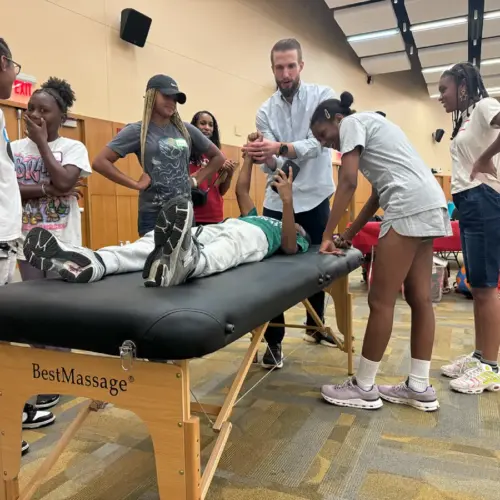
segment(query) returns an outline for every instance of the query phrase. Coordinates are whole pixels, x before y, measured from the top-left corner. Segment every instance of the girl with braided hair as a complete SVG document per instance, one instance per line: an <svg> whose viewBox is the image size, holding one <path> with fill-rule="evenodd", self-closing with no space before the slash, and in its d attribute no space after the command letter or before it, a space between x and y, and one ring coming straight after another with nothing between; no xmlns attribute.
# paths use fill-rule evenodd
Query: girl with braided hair
<svg viewBox="0 0 500 500"><path fill-rule="evenodd" d="M443 374L451 378L450 387L454 390L468 394L479 394L485 391L500 391L500 377L497 358L500 346L500 304L497 293L500 265L500 183L497 178L500 164L500 137L498 131L500 127L500 103L495 99L489 97L479 71L471 63L461 63L444 72L439 83L440 101L447 112L453 114L453 129L451 146L452 168L452 181L451 188L454 202L460 215L459 220L464 264L474 300L475 351L460 358L441 368Z"/></svg>
<svg viewBox="0 0 500 500"><path fill-rule="evenodd" d="M149 80L146 89L143 117L142 121L127 125L98 155L93 164L95 170L114 182L129 188L140 191L139 204L138 233L141 237L154 229L159 212L164 202L182 195L189 200L191 196L191 189L216 173L223 166L224 158L218 147L192 125L182 121L177 110L177 104L185 104L187 95L180 91L176 82L170 77L163 75L156 75ZM136 154L144 171L139 180L134 180L113 165L117 160L132 153ZM189 163L191 147L206 155L209 161L206 167L198 172L196 176L189 176Z"/></svg>
<svg viewBox="0 0 500 500"><path fill-rule="evenodd" d="M33 227L42 227L50 230L63 241L77 245L82 243L81 224L81 216L77 199L79 194L75 189L80 178L90 175L91 169L87 149L81 142L60 136L59 131L75 101L75 94L68 82L58 78L52 77L31 95L24 117L27 137L13 142L12 147L17 178L23 203L23 238ZM19 255L19 267L23 281L47 277L47 273L36 269L26 262L23 255Z"/></svg>

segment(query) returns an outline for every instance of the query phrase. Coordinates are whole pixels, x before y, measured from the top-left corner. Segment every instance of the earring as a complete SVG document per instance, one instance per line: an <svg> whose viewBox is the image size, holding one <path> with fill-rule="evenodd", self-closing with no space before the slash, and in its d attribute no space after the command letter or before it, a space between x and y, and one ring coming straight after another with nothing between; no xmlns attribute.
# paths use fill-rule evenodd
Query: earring
<svg viewBox="0 0 500 500"><path fill-rule="evenodd" d="M465 101L468 99L468 96L466 91L463 87L460 92L460 101L464 102Z"/></svg>

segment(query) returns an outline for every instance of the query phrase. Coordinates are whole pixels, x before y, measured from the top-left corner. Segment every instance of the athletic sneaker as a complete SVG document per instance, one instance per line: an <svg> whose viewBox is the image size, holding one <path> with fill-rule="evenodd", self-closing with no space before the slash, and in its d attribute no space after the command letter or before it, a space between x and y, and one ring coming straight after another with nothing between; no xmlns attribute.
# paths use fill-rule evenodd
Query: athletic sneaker
<svg viewBox="0 0 500 500"><path fill-rule="evenodd" d="M415 391L408 386L406 381L402 383L394 386L386 385L378 386L379 393L381 398L386 401L397 404L408 405L423 411L429 412L438 410L440 406L434 388L429 387L423 392L419 392Z"/></svg>
<svg viewBox="0 0 500 500"><path fill-rule="evenodd" d="M274 344L273 345L269 344L263 357L262 361L261 366L267 369L281 369L283 366L283 358L282 343Z"/></svg>
<svg viewBox="0 0 500 500"><path fill-rule="evenodd" d="M308 342L334 348L338 347L333 337L330 333L324 333L317 331L309 330L303 335L303 339ZM341 333L337 333L337 337L338 337L340 341L343 341L343 336Z"/></svg>
<svg viewBox="0 0 500 500"><path fill-rule="evenodd" d="M56 405L57 405L60 399L59 395L50 394L47 394L43 395L38 395L37 398L36 402L34 405L35 408L39 410L45 410L51 408Z"/></svg>
<svg viewBox="0 0 500 500"><path fill-rule="evenodd" d="M23 456L29 451L30 445L26 441L22 440L21 451L22 456Z"/></svg>
<svg viewBox="0 0 500 500"><path fill-rule="evenodd" d="M467 394L482 394L485 390L493 392L500 391L500 374L494 371L491 366L482 363L476 360L476 365L460 377L450 381L450 388L455 391Z"/></svg>
<svg viewBox="0 0 500 500"><path fill-rule="evenodd" d="M377 386L375 384L370 390L366 391L358 386L355 377L353 377L346 380L344 383L335 385L324 385L321 389L321 395L326 401L334 405L345 407L359 408L372 410L381 408L383 405Z"/></svg>
<svg viewBox="0 0 500 500"><path fill-rule="evenodd" d="M51 412L38 410L33 406L29 404L25 404L23 411L22 418L22 429L36 429L44 427L50 425L54 422L56 418Z"/></svg>
<svg viewBox="0 0 500 500"><path fill-rule="evenodd" d="M452 364L441 366L441 373L445 376L451 378L457 378L461 376L468 370L477 366L478 359L472 356L472 353L467 355L461 356L451 363Z"/></svg>
<svg viewBox="0 0 500 500"><path fill-rule="evenodd" d="M146 287L165 287L174 286L184 282L192 274L199 260L199 249L196 240L192 237L191 230L193 219L193 207L191 202L182 197L177 197L164 204L159 214L155 228L155 248L147 258L143 273Z"/></svg>
<svg viewBox="0 0 500 500"><path fill-rule="evenodd" d="M89 249L70 244L59 240L49 231L43 228L35 227L28 234L25 241L23 249L26 260L34 267L43 271L54 271L58 273L62 279L69 282L82 283L94 282L100 280L104 276L106 268L100 256L95 252Z"/></svg>

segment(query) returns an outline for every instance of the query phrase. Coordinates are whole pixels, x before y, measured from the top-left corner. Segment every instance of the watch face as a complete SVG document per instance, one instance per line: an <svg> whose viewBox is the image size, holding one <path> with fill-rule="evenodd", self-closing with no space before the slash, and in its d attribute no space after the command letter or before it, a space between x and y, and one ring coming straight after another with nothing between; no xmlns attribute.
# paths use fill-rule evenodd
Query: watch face
<svg viewBox="0 0 500 500"><path fill-rule="evenodd" d="M282 144L280 148L280 155L283 155L287 153L288 151L288 146L286 144Z"/></svg>

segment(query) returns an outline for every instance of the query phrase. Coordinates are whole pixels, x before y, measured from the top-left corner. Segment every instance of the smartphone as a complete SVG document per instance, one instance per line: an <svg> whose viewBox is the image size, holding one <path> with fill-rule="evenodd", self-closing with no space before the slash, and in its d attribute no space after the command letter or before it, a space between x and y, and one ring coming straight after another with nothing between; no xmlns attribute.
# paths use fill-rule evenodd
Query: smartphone
<svg viewBox="0 0 500 500"><path fill-rule="evenodd" d="M288 178L290 170L291 168L292 170L292 183L296 178L300 171L300 167L294 162L291 160L287 160L284 164L281 170L282 170ZM273 191L278 192L276 188L272 186Z"/></svg>

